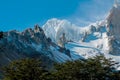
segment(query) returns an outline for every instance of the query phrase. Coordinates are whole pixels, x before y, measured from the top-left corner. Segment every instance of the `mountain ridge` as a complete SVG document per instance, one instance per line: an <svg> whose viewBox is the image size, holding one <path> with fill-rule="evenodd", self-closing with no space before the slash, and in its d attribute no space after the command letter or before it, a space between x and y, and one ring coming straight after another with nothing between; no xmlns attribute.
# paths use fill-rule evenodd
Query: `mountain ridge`
<svg viewBox="0 0 120 80"><path fill-rule="evenodd" d="M34 29L29 28L23 31L24 32L19 32L15 30L6 32L4 32L4 36L0 41L0 47L3 49L0 49L0 56L1 54L0 63L0 67L4 65L4 64L8 64L10 62L14 60L25 58L39 58L43 60L43 62L47 62L45 63L49 64L49 61L51 66L52 62L64 62L68 60L83 58L81 57L80 56L76 54L72 54L73 56L74 57L70 57L70 53L67 53L67 49L63 49L50 40L50 38L47 38L45 34L44 33L43 29L37 25L35 25ZM61 50L63 51L60 51Z"/></svg>
<svg viewBox="0 0 120 80"><path fill-rule="evenodd" d="M58 24L61 24L59 25L53 25L51 25L56 23L51 19L48 22L51 20L52 24L50 23L46 23L45 26L42 27L45 32L45 34L49 37L51 37L54 41L54 42L58 43L59 37L61 37L64 32L66 36L67 41L73 41L66 44L66 48L70 49L71 51L76 53L77 54L81 55L85 58L88 58L93 56L98 55L102 53L104 55L109 58L115 58L113 59L117 62L120 62L120 51L119 53L120 47L120 38L119 40L120 26L119 20L120 22L120 5L114 5L108 15L106 19L105 20L99 21L95 23L90 24L89 26L83 27L77 26L68 21L62 20L60 21L58 18ZM54 27L53 31L51 28L53 28L53 26L55 26ZM53 19L56 20L57 22L57 19ZM63 22L63 24L60 23ZM77 45L76 43L77 41ZM50 32L52 33L49 33Z"/></svg>
<svg viewBox="0 0 120 80"><path fill-rule="evenodd" d="M40 25L35 25L35 27L33 29L29 28L21 32L15 31L17 30L9 31L4 33L4 37L1 41L0 39L0 45L6 48L1 50L0 49L1 52L0 65L3 65L5 61L7 63L13 60L28 57L34 57L34 56L38 58L42 56L47 57L48 59L48 61L64 62L68 60L85 59L92 57L96 55L102 54L106 56L108 58L115 58L113 59L117 62L120 62L120 51L119 53L120 47L120 41L119 36L120 30L119 26L120 26L119 22L120 18L120 9L117 4L117 6L113 6L113 7L108 15L108 17L104 20L99 21L91 24L85 27L81 27L74 24L65 19L61 20L60 20L56 18L50 19L41 27L38 26ZM62 47L59 43L60 39L63 38L63 34L65 39L64 39L62 44L65 45ZM8 54L8 53L12 53L13 54Z"/></svg>

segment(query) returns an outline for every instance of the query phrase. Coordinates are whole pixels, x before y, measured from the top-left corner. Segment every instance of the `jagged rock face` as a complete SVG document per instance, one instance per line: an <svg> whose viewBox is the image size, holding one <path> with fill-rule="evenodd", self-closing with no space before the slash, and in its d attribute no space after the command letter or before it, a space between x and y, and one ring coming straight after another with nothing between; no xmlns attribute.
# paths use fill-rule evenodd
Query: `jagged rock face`
<svg viewBox="0 0 120 80"><path fill-rule="evenodd" d="M31 28L27 29L26 30L22 32L18 32L14 30L14 31L5 32L4 34L4 38L0 40L0 66L4 66L3 65L8 63L12 61L13 60L24 58L29 57L34 57L36 54L37 56L35 57L39 58L41 57L43 60L43 57L40 56L42 56L47 57L44 53L43 55L44 51L49 55L52 53L49 50L50 45L48 45L47 37L45 35L43 30L37 25L36 25L33 31ZM35 46L38 45L40 46L38 50L37 51ZM48 58L46 58L47 61L47 59L51 60Z"/></svg>
<svg viewBox="0 0 120 80"><path fill-rule="evenodd" d="M112 54L117 53L119 53L120 45L120 7L119 3L116 3L111 10L109 15L107 19L107 30L109 38L109 44L110 48L109 49L110 53L114 53Z"/></svg>
<svg viewBox="0 0 120 80"><path fill-rule="evenodd" d="M107 19L108 23L109 33L110 31L111 35L115 35L113 36L118 40L120 40L120 34L119 36L120 30L120 6L116 7L113 7L110 13L110 14Z"/></svg>
<svg viewBox="0 0 120 80"><path fill-rule="evenodd" d="M52 63L55 62L63 62L69 60L71 60L70 55L71 54L66 54L66 50L60 51L58 51L62 48L60 47L53 42L52 42L50 38L47 38L45 34L44 33L43 29L37 25L34 28L34 29L29 28L23 31L24 32L19 32L15 30L6 32L4 34L4 39L3 37L0 41L0 67L6 64L7 64L12 61L18 59L27 58L25 57L32 58L30 57L35 58L39 58L49 67L54 64Z"/></svg>
<svg viewBox="0 0 120 80"><path fill-rule="evenodd" d="M59 42L58 40L58 45L63 48L65 48L65 45L67 42L65 35L65 33L63 33L62 37L61 35Z"/></svg>

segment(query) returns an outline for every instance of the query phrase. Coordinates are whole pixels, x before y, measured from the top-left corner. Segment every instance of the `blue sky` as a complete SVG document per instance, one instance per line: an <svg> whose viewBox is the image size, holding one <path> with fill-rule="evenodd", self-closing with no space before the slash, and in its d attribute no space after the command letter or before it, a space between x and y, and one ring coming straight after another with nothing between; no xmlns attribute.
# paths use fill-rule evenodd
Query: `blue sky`
<svg viewBox="0 0 120 80"><path fill-rule="evenodd" d="M62 19L66 19L70 21L75 24L82 26L84 26L96 21L104 19L108 13L111 8L113 4L114 0L0 0L0 30L4 30L4 31L16 29L16 30L20 30L20 31L25 29L29 27L33 27L35 23L36 24L43 25L48 19L55 18Z"/></svg>

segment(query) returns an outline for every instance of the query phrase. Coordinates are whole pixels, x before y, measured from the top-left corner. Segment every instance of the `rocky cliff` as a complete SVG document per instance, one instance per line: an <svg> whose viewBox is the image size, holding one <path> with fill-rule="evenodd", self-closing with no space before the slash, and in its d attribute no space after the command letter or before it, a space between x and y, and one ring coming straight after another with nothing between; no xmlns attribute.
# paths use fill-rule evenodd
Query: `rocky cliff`
<svg viewBox="0 0 120 80"><path fill-rule="evenodd" d="M110 53L114 54L119 53L120 47L120 3L118 2L116 2L110 12L107 18L107 30L109 38L109 43L110 49L109 47Z"/></svg>
<svg viewBox="0 0 120 80"><path fill-rule="evenodd" d="M68 56L68 54L66 54L66 50L64 49L62 52L60 51L61 47L60 47L50 40L50 38L47 38L45 34L44 33L43 29L37 25L35 25L34 29L30 28L23 31L24 32L19 32L15 30L10 31L6 32L4 32L4 39L3 37L0 41L0 66L2 66L12 61L17 59L28 58L38 58L40 59L45 63L50 66L52 65L52 62L63 62L67 60L73 60L70 57L70 52Z"/></svg>

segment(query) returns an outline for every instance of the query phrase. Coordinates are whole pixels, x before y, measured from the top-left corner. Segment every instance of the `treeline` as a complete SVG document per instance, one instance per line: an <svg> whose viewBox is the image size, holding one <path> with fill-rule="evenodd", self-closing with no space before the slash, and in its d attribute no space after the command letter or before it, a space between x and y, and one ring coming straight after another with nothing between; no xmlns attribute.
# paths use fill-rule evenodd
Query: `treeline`
<svg viewBox="0 0 120 80"><path fill-rule="evenodd" d="M107 59L102 55L94 57L83 61L84 60L68 61L64 63L55 63L55 66L52 68L48 70L45 66L42 65L40 60L36 59L28 59L30 58L14 61L10 63L10 64L3 68L3 80L120 80L120 73L114 68L118 66L118 63L115 62L111 59Z"/></svg>

